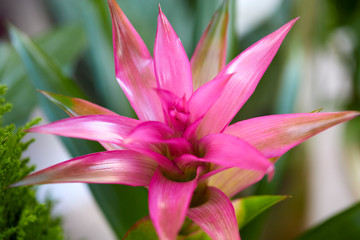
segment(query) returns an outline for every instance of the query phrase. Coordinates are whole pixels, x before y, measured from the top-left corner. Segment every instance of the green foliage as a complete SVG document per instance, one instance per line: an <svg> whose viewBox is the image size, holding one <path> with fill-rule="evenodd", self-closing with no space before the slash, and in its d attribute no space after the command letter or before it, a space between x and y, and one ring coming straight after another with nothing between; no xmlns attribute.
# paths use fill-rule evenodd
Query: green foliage
<svg viewBox="0 0 360 240"><path fill-rule="evenodd" d="M3 116L3 124L14 123L18 126L24 125L30 114L37 102L37 98L38 94L35 89L40 87L34 85L28 80L27 71L23 64L21 59L11 44L0 39L0 75L1 83L7 85L9 88L6 95L6 99L13 104L14 108L11 112ZM86 46L86 39L83 31L80 25L71 24L71 25L62 26L34 38L34 41L41 46L48 55L52 57L54 62L58 63L62 70L69 76L73 74L75 64Z"/></svg>
<svg viewBox="0 0 360 240"><path fill-rule="evenodd" d="M360 220L360 201L352 206L340 213L330 218L324 222L307 231L296 240L310 240L325 239L330 240L345 239L354 240L360 238L360 230L359 226Z"/></svg>
<svg viewBox="0 0 360 240"><path fill-rule="evenodd" d="M48 239L54 240L64 238L60 224L61 222L60 218L53 218L49 215L53 204L49 201L44 204L40 204L36 201L35 194L35 190L31 187L24 187L8 188L9 185L19 180L31 172L35 168L27 166L29 159L21 157L23 151L28 147L32 140L24 142L22 140L25 134L24 130L39 122L39 119L35 119L22 128L16 129L14 125L0 126L0 239L6 240L9 239L35 239L39 240ZM4 113L10 111L11 105L5 102L4 98L0 98L0 121ZM0 96L5 94L6 86L0 85Z"/></svg>

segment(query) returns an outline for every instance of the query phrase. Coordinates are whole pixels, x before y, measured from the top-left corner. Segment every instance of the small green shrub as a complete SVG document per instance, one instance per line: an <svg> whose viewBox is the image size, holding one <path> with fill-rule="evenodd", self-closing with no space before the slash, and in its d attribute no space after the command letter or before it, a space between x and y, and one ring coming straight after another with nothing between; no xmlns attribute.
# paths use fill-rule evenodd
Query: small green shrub
<svg viewBox="0 0 360 240"><path fill-rule="evenodd" d="M35 168L27 165L29 158L23 159L21 155L23 151L27 148L32 141L23 142L22 140L25 134L24 130L39 122L39 119L34 120L27 124L22 128L16 129L14 125L3 126L2 121L2 115L11 110L11 104L5 102L3 96L6 91L6 86L0 84L0 240L21 240L25 239L36 240L52 239L51 240L63 239L63 232L61 226L61 220L59 217L55 218L51 217L50 213L52 208L52 204L50 200L43 204L38 203L35 197L35 190L32 186L8 188L9 185L19 180L31 172Z"/></svg>

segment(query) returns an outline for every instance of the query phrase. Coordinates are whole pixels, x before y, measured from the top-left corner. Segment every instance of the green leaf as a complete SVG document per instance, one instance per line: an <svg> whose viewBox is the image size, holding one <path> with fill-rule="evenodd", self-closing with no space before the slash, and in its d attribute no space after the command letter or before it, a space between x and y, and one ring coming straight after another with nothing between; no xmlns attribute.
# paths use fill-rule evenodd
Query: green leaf
<svg viewBox="0 0 360 240"><path fill-rule="evenodd" d="M140 220L131 227L126 234L123 240L156 240L158 239L156 231L149 217L144 217L144 218ZM211 240L211 238L201 229L197 226L197 231L193 232L187 236L178 235L177 240Z"/></svg>
<svg viewBox="0 0 360 240"><path fill-rule="evenodd" d="M234 200L232 202L235 209L235 212L238 223L239 229L240 229L261 213L277 203L278 203L290 197L288 196L274 195L265 195L261 196L252 196Z"/></svg>
<svg viewBox="0 0 360 240"><path fill-rule="evenodd" d="M13 103L14 109L10 114L5 115L5 123L14 123L18 125L24 124L29 114L37 102L34 88L27 79L25 67L21 64L21 60L16 52L10 44L4 42L0 44L0 76L1 82L8 85L9 89L7 93L7 99ZM39 43L43 47L45 52L49 54L57 63L59 63L62 69L67 71L68 75L72 74L72 68L75 61L83 50L86 44L84 33L79 25L72 25L61 27L35 38L35 42Z"/></svg>
<svg viewBox="0 0 360 240"><path fill-rule="evenodd" d="M12 44L20 56L24 64L32 82L37 88L44 90L48 90L55 89L61 93L66 94L77 97L85 97L84 93L80 90L76 83L69 78L64 74L62 70L56 62L50 57L35 43L23 33L14 27L10 25L9 31L10 37Z"/></svg>
<svg viewBox="0 0 360 240"><path fill-rule="evenodd" d="M87 41L85 33L81 24L72 24L53 29L46 33L42 35L35 38L35 42L44 49L45 52L59 64L61 68L65 71L68 76L72 75L74 66L74 63L79 57L84 50L87 45Z"/></svg>
<svg viewBox="0 0 360 240"><path fill-rule="evenodd" d="M194 89L196 89L200 86L214 78L222 69L224 67L225 63L227 40L227 31L229 14L228 11L228 1L225 1L221 6L214 14L199 43L197 46L196 51L193 55L191 61L191 67L193 79ZM205 8L198 8L201 9L209 9L209 7ZM202 32L201 30L196 32Z"/></svg>
<svg viewBox="0 0 360 240"><path fill-rule="evenodd" d="M12 27L10 31L11 40L15 48L23 61L32 82L36 87L45 90L64 94L82 98L85 98L85 94L77 87L76 83L67 77L56 62L51 58L45 54L43 50L22 33L18 30ZM143 188L136 188L127 186L115 185L105 185L89 184L90 188L99 205L119 238L123 237L127 229L135 223L139 219L147 215L147 191ZM68 138L61 138L73 157L104 150L99 144L94 142ZM40 101L41 105L50 120L53 121L63 118L66 116L61 110L57 108L49 101L41 96Z"/></svg>
<svg viewBox="0 0 360 240"><path fill-rule="evenodd" d="M329 219L317 226L309 230L296 239L299 240L312 240L325 239L330 240L349 239L360 239L360 202L351 207Z"/></svg>
<svg viewBox="0 0 360 240"><path fill-rule="evenodd" d="M107 218L109 223L112 227L115 233L119 239L123 238L128 229L136 223L140 219L148 215L147 189L140 187L135 187L123 185L93 184L89 184L91 190L94 196L102 210L104 214Z"/></svg>
<svg viewBox="0 0 360 240"><path fill-rule="evenodd" d="M178 240L211 240L211 239L201 228L199 231L195 232L195 233L185 237L179 237Z"/></svg>
<svg viewBox="0 0 360 240"><path fill-rule="evenodd" d="M154 240L158 239L155 228L154 227L149 217L145 217L132 226L126 234L123 240L136 240L140 239L145 240Z"/></svg>
<svg viewBox="0 0 360 240"><path fill-rule="evenodd" d="M6 97L14 106L14 110L8 114L4 116L4 123L7 124L14 123L19 126L24 124L27 120L29 114L34 107L36 103L36 97L33 93L33 88L30 83L26 81L26 73L24 68L21 63L21 61L16 53L10 44L4 42L0 44L0 78L2 84L6 84L9 88Z"/></svg>

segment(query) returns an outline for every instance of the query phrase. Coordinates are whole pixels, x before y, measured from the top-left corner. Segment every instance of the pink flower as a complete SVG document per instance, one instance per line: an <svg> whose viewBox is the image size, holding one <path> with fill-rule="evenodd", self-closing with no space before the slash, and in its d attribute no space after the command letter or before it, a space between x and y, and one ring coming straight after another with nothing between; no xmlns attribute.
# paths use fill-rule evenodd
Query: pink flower
<svg viewBox="0 0 360 240"><path fill-rule="evenodd" d="M356 112L322 113L307 113L276 115L254 118L229 125L230 121L252 94L262 76L272 60L286 35L297 19L291 21L250 47L225 66L226 32L228 17L226 4L215 14L199 43L190 62L181 42L160 8L153 59L142 40L114 0L109 1L113 24L113 35L116 78L140 120L124 117L84 100L42 92L66 110L73 117L30 129L30 131L99 141L108 151L78 157L32 174L13 186L48 183L69 182L104 183L121 184L148 187L150 217L160 239L175 239L187 215L214 239L240 239L234 209L230 198L243 189L261 179L265 174L273 172L273 162L288 150L312 136L334 125L351 119L360 114Z"/></svg>

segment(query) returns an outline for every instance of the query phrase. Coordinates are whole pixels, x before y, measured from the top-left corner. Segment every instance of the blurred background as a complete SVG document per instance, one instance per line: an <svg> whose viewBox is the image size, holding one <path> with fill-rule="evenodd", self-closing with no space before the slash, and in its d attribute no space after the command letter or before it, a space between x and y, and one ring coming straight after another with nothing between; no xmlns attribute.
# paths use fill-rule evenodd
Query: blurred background
<svg viewBox="0 0 360 240"><path fill-rule="evenodd" d="M29 118L41 116L44 123L67 117L56 107L34 90L39 89L76 97L83 97L126 116L135 116L114 77L110 14L105 0L0 0L0 83L8 85L7 100L13 103L13 112L4 116L6 123L24 124ZM236 117L235 121L263 115L298 112L309 112L322 108L326 111L360 110L360 2L356 0L232 0L230 4L230 17L228 53L229 61L253 43L270 33L297 16L301 17L287 37L254 94ZM304 230L319 223L360 200L360 119L354 119L348 123L332 128L290 151L277 162L275 177L270 183L265 180L243 192L240 196L255 194L284 194L294 196L271 209L247 226L241 233L243 239L292 239ZM54 214L63 216L66 235L71 239L115 239L126 229L117 228L114 222L109 225L106 219L111 219L112 210L129 219L129 226L146 212L146 191L142 189L133 190L126 187L77 184L56 184L39 186L39 200L49 196L57 201ZM154 43L159 2L190 56L212 15L223 1L217 0L135 0L131 1L117 0L120 6L144 40L151 52ZM29 133L28 137L37 139L27 152L34 164L40 169L79 155L101 150L96 144L78 140L69 140ZM9 23L15 26L34 40L34 46L24 37L23 42L27 43L27 49L22 48L13 36L11 45L8 29ZM107 208L114 205L129 206L127 210ZM132 210L131 203L138 209Z"/></svg>

